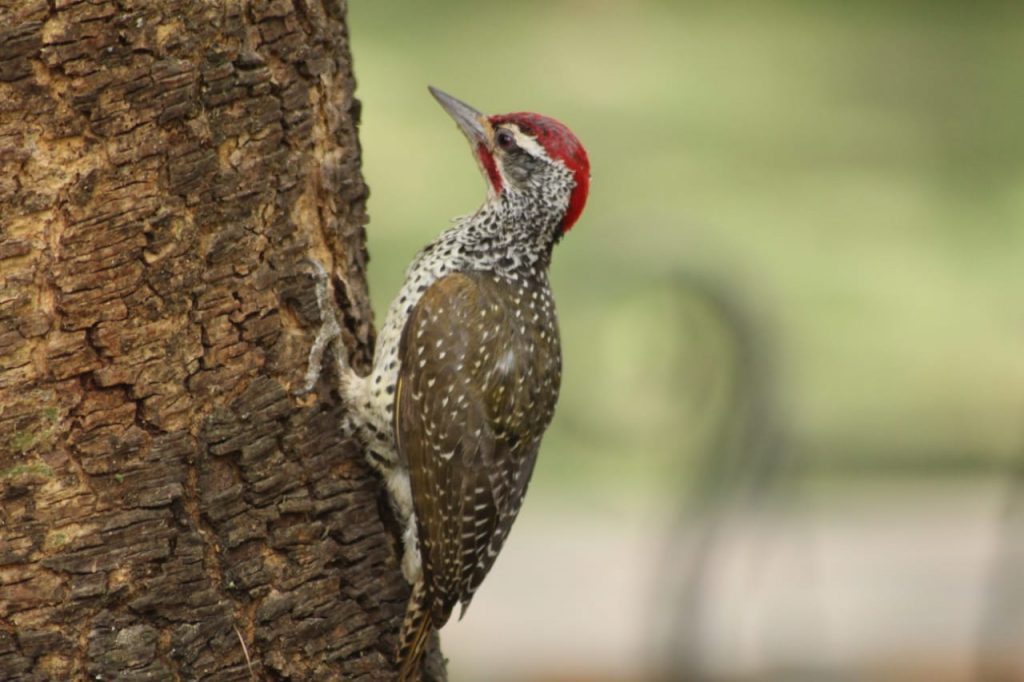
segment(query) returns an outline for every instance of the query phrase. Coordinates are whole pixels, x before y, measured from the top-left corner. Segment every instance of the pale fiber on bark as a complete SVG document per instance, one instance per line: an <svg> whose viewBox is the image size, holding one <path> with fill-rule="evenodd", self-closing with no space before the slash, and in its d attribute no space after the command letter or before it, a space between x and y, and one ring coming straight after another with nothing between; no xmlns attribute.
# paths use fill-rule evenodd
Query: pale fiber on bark
<svg viewBox="0 0 1024 682"><path fill-rule="evenodd" d="M308 253L332 263L344 280L343 320L356 365L366 365L373 332L364 274L365 185L360 174L357 116L343 5L308 2L57 2L0 8L0 679L393 679L391 656L407 593L381 511L379 488L356 447L337 432L342 410L325 387L318 398L295 399L317 315L312 283L299 264Z"/></svg>

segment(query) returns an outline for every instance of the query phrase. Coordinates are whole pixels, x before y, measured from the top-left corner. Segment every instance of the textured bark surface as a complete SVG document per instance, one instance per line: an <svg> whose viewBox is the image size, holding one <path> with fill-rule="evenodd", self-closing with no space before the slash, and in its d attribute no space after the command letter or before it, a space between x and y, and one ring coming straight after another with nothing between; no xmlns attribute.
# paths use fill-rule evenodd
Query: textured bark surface
<svg viewBox="0 0 1024 682"><path fill-rule="evenodd" d="M0 679L393 679L391 656L408 589L400 576L376 481L355 445L337 433L343 409L327 391L301 399L290 394L300 383L318 315L311 281L300 264L309 253L336 268L352 362L366 364L373 331L364 278L365 185L362 181L344 5L312 2L117 2L58 0L0 9Z"/></svg>

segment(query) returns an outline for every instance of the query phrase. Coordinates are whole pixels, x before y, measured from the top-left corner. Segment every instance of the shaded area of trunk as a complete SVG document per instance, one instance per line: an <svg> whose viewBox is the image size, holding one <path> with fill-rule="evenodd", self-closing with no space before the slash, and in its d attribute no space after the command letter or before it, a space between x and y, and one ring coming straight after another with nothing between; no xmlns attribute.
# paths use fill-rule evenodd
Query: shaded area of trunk
<svg viewBox="0 0 1024 682"><path fill-rule="evenodd" d="M365 186L359 171L358 120L343 4L224 1L216 3L25 2L16 10L0 10L0 466L0 679L393 679L392 654L408 588L401 577L377 482L356 446L338 434L344 410L325 389L319 399L294 397L318 315L311 282L300 265L308 253L333 266L340 279L347 342L356 365L367 363L373 332L364 275Z"/></svg>

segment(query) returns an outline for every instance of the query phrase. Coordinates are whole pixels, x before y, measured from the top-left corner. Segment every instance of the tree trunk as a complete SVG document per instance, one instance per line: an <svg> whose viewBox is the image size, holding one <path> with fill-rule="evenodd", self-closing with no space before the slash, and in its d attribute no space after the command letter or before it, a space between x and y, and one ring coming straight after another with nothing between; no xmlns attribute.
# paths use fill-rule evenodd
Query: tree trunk
<svg viewBox="0 0 1024 682"><path fill-rule="evenodd" d="M318 315L312 281L301 265L307 254L334 268L350 354L356 366L367 364L373 333L365 280L365 202L344 4L273 0L246 2L50 0L0 10L0 679L142 679L393 679L393 653L406 595L378 482L365 465L359 447L338 433L344 409L329 392L296 399Z"/></svg>

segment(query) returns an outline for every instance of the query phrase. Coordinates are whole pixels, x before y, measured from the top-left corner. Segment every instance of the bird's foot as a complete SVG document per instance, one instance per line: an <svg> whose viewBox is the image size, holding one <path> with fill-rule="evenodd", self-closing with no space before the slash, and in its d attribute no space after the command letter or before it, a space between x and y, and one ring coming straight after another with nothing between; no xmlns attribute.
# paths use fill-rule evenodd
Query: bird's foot
<svg viewBox="0 0 1024 682"><path fill-rule="evenodd" d="M305 263L310 266L316 286L316 295L321 324L310 350L303 385L293 392L297 395L303 395L312 391L322 373L323 355L327 348L333 345L333 356L339 380L351 371L344 355L344 344L340 342L341 328L336 310L334 291L331 277L320 262L312 258L306 258Z"/></svg>

